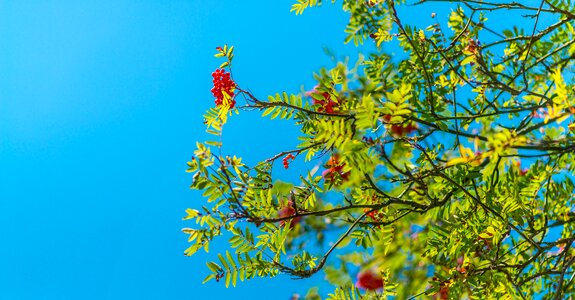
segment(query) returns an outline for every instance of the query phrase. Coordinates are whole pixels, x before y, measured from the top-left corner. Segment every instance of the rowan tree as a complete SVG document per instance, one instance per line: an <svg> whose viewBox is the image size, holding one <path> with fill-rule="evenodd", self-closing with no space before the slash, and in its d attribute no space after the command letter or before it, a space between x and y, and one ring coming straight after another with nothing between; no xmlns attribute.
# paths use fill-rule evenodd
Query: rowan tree
<svg viewBox="0 0 575 300"><path fill-rule="evenodd" d="M222 280L226 286L255 277L273 277L281 273L302 279L321 271L334 287L328 299L420 298L425 299L569 299L574 296L575 258L575 221L573 172L575 168L574 104L575 7L570 0L514 1L438 1L346 0L336 1L350 16L345 43L354 43L363 53L354 64L344 61L315 73L316 87L298 94L279 93L265 97L232 79L233 46L218 46L215 56L224 61L213 74L215 105L205 115L205 126L215 140L198 143L187 172L193 173L192 189L202 190L207 203L186 211L192 228L184 228L192 245L184 252L190 256L218 238L228 239L230 248L207 263L207 280ZM297 123L300 143L295 149L286 149L253 165L244 164L239 156L223 153L220 138L227 119L240 112L261 110L262 117ZM273 175L275 168L287 168L294 159L307 162L298 182L284 182ZM298 0L291 8L296 15L323 3L318 0ZM430 2L441 2L450 13L443 20L428 8ZM415 10L429 11L429 20L417 20L407 17ZM515 26L501 18L521 19ZM311 290L306 298L313 299L320 297ZM393 57L388 49L399 49Z"/></svg>

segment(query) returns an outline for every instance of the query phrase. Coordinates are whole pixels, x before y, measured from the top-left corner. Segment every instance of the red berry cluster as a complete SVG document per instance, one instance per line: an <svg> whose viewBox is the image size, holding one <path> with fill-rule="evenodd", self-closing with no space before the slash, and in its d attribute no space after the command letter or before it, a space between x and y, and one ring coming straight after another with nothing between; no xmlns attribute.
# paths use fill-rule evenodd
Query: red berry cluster
<svg viewBox="0 0 575 300"><path fill-rule="evenodd" d="M282 208L278 211L278 215L280 218L284 218L296 215L296 211L293 205L293 201L288 201L287 206ZM292 228L298 223L301 221L301 216L299 216L289 219L281 220L280 222L280 226L284 226L291 219L290 228Z"/></svg>
<svg viewBox="0 0 575 300"><path fill-rule="evenodd" d="M377 210L373 210L369 208L366 208L365 207L364 212L368 213L365 215L373 222L381 222L383 217L382 218L382 214ZM380 228L380 224L375 227Z"/></svg>
<svg viewBox="0 0 575 300"><path fill-rule="evenodd" d="M339 162L339 155L333 155L327 162L325 167L328 168L322 173L323 179L330 183L332 182L337 185L339 180L346 181L349 179L349 172L344 172L345 163Z"/></svg>
<svg viewBox="0 0 575 300"><path fill-rule="evenodd" d="M374 210L371 208L365 208L364 211L365 212L367 213L366 216L375 222L379 222L382 221L383 217L383 214L378 210ZM374 196L372 196L369 202L369 204L376 204L377 202L377 198L374 194Z"/></svg>
<svg viewBox="0 0 575 300"><path fill-rule="evenodd" d="M290 161L289 163L290 158L292 160L296 159L294 155L290 153L291 154L289 154L283 158L283 165L286 170L287 168L288 170L289 166Z"/></svg>
<svg viewBox="0 0 575 300"><path fill-rule="evenodd" d="M337 103L332 100L331 101L331 97L328 92L323 92L325 93L322 93L324 97L324 100L313 99L313 105L318 104L321 106L316 110L319 112L334 113L335 109L338 105Z"/></svg>
<svg viewBox="0 0 575 300"><path fill-rule="evenodd" d="M364 208L362 211L367 213L366 216L370 218L372 221L376 222L380 222L382 218L381 214L380 214L379 210L374 210L370 208ZM374 194L374 196L372 196L369 202L369 204L373 204L377 203L377 198Z"/></svg>
<svg viewBox="0 0 575 300"><path fill-rule="evenodd" d="M312 104L315 105L320 105L317 109L318 112L334 113L336 109L339 104L336 102L332 100L331 95L327 92L323 92L319 91L315 88L319 87L317 86L312 90L305 95L313 97L312 98Z"/></svg>
<svg viewBox="0 0 575 300"><path fill-rule="evenodd" d="M468 45L464 49L474 55L477 54L481 45L480 41L475 39L471 39L468 41Z"/></svg>
<svg viewBox="0 0 575 300"><path fill-rule="evenodd" d="M360 271L357 275L356 287L366 290L373 290L371 291L382 289L384 286L384 280L379 272L375 270L371 269Z"/></svg>
<svg viewBox="0 0 575 300"><path fill-rule="evenodd" d="M433 277L432 280L433 281L439 282L439 289L437 293L433 295L432 299L437 300L442 300L449 299L449 281L441 282L437 277Z"/></svg>
<svg viewBox="0 0 575 300"><path fill-rule="evenodd" d="M220 106L223 102L224 92L230 96L232 96L234 90L236 86L235 82L230 78L230 73L229 73L222 69L216 69L212 74L214 87L211 90L211 91L215 98L215 102L216 106ZM235 106L235 100L231 99L230 109Z"/></svg>
<svg viewBox="0 0 575 300"><path fill-rule="evenodd" d="M406 125L404 124L391 124L390 129L391 134L396 137L402 137L407 135L410 134L416 130L417 130L417 125L411 122ZM385 123L389 123L391 119L391 115L384 115L383 119Z"/></svg>

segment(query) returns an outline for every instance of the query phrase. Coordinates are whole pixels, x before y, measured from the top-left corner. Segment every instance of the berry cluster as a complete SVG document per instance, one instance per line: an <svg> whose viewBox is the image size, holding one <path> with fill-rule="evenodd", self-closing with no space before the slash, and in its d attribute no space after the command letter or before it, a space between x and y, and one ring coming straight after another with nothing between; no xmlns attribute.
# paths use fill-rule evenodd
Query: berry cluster
<svg viewBox="0 0 575 300"><path fill-rule="evenodd" d="M416 130L417 130L417 126L415 123L409 122L407 125L403 124L389 124L391 125L389 129L391 134L396 137L402 137L407 135L410 134ZM385 123L389 123L391 119L391 115L384 115L383 119Z"/></svg>
<svg viewBox="0 0 575 300"><path fill-rule="evenodd" d="M322 92L317 90L318 85L313 90L307 93L306 95L312 97L312 104L315 105L320 105L317 109L318 112L334 113L336 109L339 104L336 102L332 100L331 95L327 92Z"/></svg>
<svg viewBox="0 0 575 300"><path fill-rule="evenodd" d="M373 222L381 222L382 220L382 214L377 210L373 210L369 208L365 208L364 211L364 212L368 213L365 215ZM378 224L377 228L381 227Z"/></svg>
<svg viewBox="0 0 575 300"><path fill-rule="evenodd" d="M383 218L383 214L378 210L374 210L371 208L364 208L364 212L368 214L365 215L369 218L374 222L378 222L382 221ZM377 196L373 195L368 202L370 204L376 204L377 202Z"/></svg>
<svg viewBox="0 0 575 300"><path fill-rule="evenodd" d="M384 285L384 280L379 272L375 270L371 269L360 271L357 275L356 287L366 290L370 290L373 291L383 289Z"/></svg>
<svg viewBox="0 0 575 300"><path fill-rule="evenodd" d="M468 43L464 50L470 54L475 55L477 54L481 46L481 44L479 41L479 40L474 39L470 39L468 42Z"/></svg>
<svg viewBox="0 0 575 300"><path fill-rule="evenodd" d="M283 165L285 169L288 169L289 167L290 159L293 160L295 159L295 156L294 155L290 153L291 154L289 154L283 158Z"/></svg>
<svg viewBox="0 0 575 300"><path fill-rule="evenodd" d="M211 90L211 91L215 98L215 102L216 106L222 105L224 97L224 91L227 95L232 96L236 85L234 81L230 77L230 73L229 73L222 69L216 69L212 74L214 87ZM235 100L231 99L230 108L233 108L235 105Z"/></svg>
<svg viewBox="0 0 575 300"><path fill-rule="evenodd" d="M339 162L339 155L333 155L327 162L325 167L327 168L322 174L324 180L329 183L333 183L337 185L343 181L347 181L349 178L349 172L344 172L345 163Z"/></svg>
<svg viewBox="0 0 575 300"><path fill-rule="evenodd" d="M443 281L443 282L438 278L433 276L432 281L439 282L439 291L435 294L433 295L432 299L437 300L435 299L440 300L449 299L449 280L447 281Z"/></svg>
<svg viewBox="0 0 575 300"><path fill-rule="evenodd" d="M280 218L284 218L296 215L296 211L293 205L293 201L288 201L287 206L286 206L282 208L278 211L278 215ZM292 228L298 223L301 221L301 216L297 216L290 219L281 220L280 222L280 226L284 226L285 224L291 220L290 227L291 228Z"/></svg>

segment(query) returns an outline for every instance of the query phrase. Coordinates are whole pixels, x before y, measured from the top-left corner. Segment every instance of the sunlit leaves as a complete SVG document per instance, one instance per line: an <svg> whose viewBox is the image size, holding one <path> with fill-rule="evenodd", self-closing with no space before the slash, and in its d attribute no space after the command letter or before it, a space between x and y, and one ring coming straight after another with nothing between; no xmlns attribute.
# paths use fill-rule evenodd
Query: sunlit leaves
<svg viewBox="0 0 575 300"><path fill-rule="evenodd" d="M311 7L318 5L318 3L321 4L321 0L297 0L297 3L293 4L290 11L295 13L297 15L302 14L306 8Z"/></svg>
<svg viewBox="0 0 575 300"><path fill-rule="evenodd" d="M297 109L303 107L303 102L301 96L293 95L289 95L285 92L281 94L278 93L274 96L269 96L268 100L270 104L262 113L262 118L269 115L272 120L278 117L281 119L291 119L297 111Z"/></svg>
<svg viewBox="0 0 575 300"><path fill-rule="evenodd" d="M353 131L351 127L351 122L341 119L337 120L319 120L317 126L317 130L315 140L325 143L326 147L330 148L333 147L337 148L341 148L345 143L350 142L353 137Z"/></svg>
<svg viewBox="0 0 575 300"><path fill-rule="evenodd" d="M400 1L343 1L342 7L350 16L344 41L363 47L354 67L346 59L314 74L314 89L297 94L275 93L266 99L239 88L234 96L246 99L245 111L256 110L273 120L292 120L300 130L299 145L292 149L282 144L280 152L259 158L251 167L239 157L222 154L223 126L232 112L227 104L207 111L204 121L211 139L198 145L186 168L192 177L191 188L201 191L207 206L186 211L185 219L193 224L183 230L191 245L184 253L189 256L202 249L207 251L212 241L220 236L229 242L229 249L214 255L206 279L222 281L227 287L254 277L272 277L282 272L302 279L324 270L327 281L338 287L328 296L332 299L378 299L390 294L399 299L414 297L489 299L532 299L545 291L554 290L554 298L567 298L575 292L569 284L558 285L572 276L575 221L572 175L575 171L574 145L572 47L574 32L570 1L545 1L540 9L517 3L468 2L415 24L403 15L413 8ZM385 277L385 286L378 290L358 289L353 285L357 271L375 269ZM488 22L487 16L498 18L496 12L518 13L527 25L507 26L507 22ZM278 161L290 157L303 168L289 167L297 181L288 182ZM322 2L299 0L291 7L297 15ZM231 61L234 48L223 46L215 56ZM397 53L387 55L384 42L400 47ZM317 291L311 291L309 297L318 298ZM425 0L414 6L428 7Z"/></svg>

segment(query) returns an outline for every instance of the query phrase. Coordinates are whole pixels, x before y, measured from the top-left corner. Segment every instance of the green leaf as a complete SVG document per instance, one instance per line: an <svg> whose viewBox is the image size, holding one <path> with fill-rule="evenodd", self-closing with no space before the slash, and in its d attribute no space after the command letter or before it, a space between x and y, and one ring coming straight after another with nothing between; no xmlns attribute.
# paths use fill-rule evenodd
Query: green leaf
<svg viewBox="0 0 575 300"><path fill-rule="evenodd" d="M274 111L275 109L275 107L270 107L266 109L265 109L262 115L262 117L264 117L268 115Z"/></svg>
<svg viewBox="0 0 575 300"><path fill-rule="evenodd" d="M209 274L202 282L202 284L204 284L209 281L216 278L216 274Z"/></svg>

